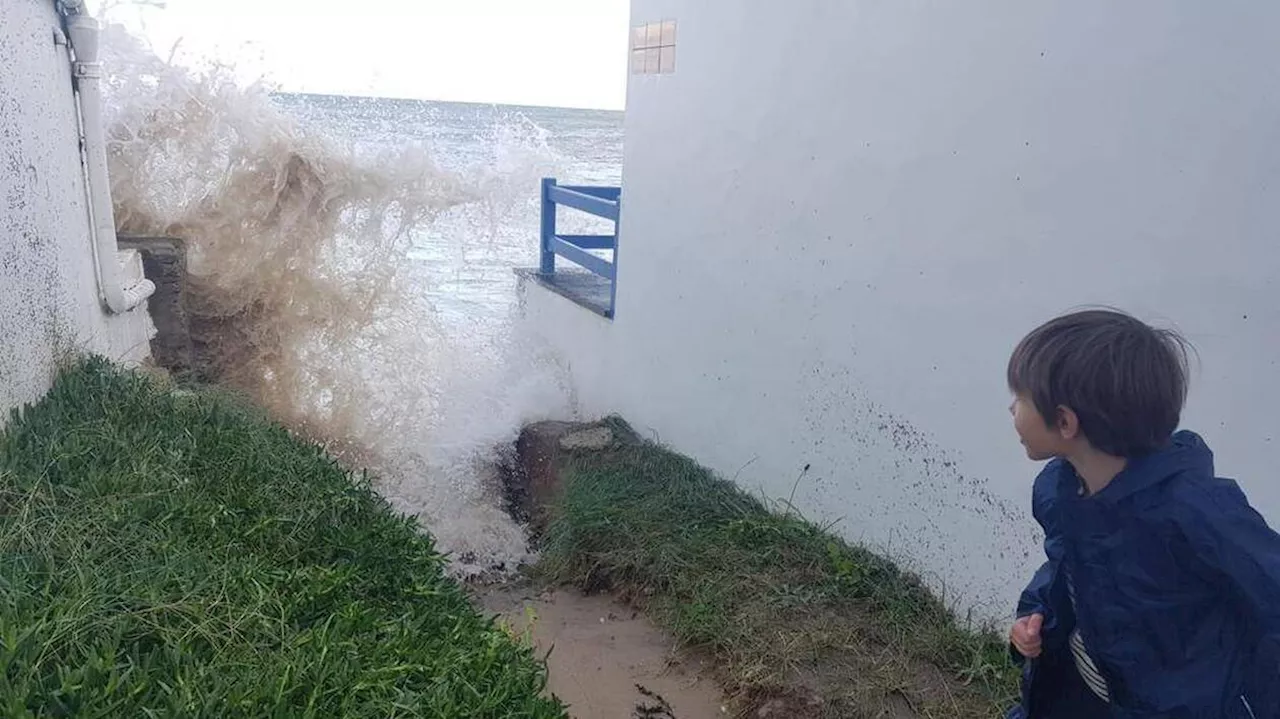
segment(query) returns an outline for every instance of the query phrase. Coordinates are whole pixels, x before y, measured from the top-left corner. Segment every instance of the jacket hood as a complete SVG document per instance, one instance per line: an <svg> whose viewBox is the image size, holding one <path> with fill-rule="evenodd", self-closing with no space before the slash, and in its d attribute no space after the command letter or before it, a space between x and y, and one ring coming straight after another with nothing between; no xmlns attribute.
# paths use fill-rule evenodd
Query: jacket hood
<svg viewBox="0 0 1280 719"><path fill-rule="evenodd" d="M1214 476L1213 453L1200 436L1191 431L1181 431L1174 434L1169 443L1164 448L1146 456L1131 459L1125 469L1106 487L1095 495L1097 499L1113 502L1184 473L1199 477L1210 478Z"/></svg>

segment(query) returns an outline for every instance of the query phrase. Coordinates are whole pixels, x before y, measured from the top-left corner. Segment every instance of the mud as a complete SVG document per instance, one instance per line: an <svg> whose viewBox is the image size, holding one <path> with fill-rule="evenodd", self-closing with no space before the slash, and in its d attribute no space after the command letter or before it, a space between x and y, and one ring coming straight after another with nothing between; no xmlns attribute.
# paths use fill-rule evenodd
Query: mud
<svg viewBox="0 0 1280 719"><path fill-rule="evenodd" d="M671 639L634 610L606 595L587 596L567 590L538 593L533 589L510 586L484 589L477 598L483 608L501 618L516 634L529 637L540 655L547 654L551 691L569 706L570 715L576 719L710 719L728 716L725 700L709 669L699 659L676 652Z"/></svg>

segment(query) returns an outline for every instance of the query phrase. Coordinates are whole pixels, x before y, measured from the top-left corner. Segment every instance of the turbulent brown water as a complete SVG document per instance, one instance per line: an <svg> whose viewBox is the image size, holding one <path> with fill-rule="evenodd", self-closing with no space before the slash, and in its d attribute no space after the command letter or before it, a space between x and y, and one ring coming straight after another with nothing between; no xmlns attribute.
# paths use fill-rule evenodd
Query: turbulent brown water
<svg viewBox="0 0 1280 719"><path fill-rule="evenodd" d="M230 68L208 63L195 70L160 58L120 26L110 26L103 43L107 65L111 180L118 226L123 234L176 236L187 241L192 321L207 345L207 359L215 379L247 393L285 424L329 447L352 465L367 466L380 478L380 488L399 510L419 515L462 574L511 567L528 557L523 533L500 511L490 474L497 453L525 421L574 412L556 359L515 330L512 265L534 263L537 178L543 174L576 173L581 180L615 181L620 161L620 119L617 115L575 116L577 131L591 130L590 152L567 157L548 144L548 132L524 113L492 110L472 128L466 152L434 153L441 132L459 126L454 109L394 101L272 96L267 87L240 85Z"/></svg>

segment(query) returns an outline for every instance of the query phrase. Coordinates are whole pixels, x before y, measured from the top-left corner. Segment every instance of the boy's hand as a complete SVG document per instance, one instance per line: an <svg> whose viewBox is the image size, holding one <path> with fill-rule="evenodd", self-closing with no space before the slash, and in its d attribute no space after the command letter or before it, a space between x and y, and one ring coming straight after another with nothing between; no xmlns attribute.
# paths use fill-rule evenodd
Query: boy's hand
<svg viewBox="0 0 1280 719"><path fill-rule="evenodd" d="M1011 631L1010 641L1020 654L1029 659L1039 658L1042 650L1041 639L1041 630L1044 618L1042 614L1037 613L1022 617L1016 620Z"/></svg>

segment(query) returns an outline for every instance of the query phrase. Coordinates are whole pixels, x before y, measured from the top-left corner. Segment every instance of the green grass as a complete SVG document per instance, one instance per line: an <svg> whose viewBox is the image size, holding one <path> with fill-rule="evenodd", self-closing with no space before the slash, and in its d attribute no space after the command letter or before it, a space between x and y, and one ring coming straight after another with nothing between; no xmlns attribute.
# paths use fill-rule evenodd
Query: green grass
<svg viewBox="0 0 1280 719"><path fill-rule="evenodd" d="M724 669L723 678L744 715L771 695L822 699L807 715L838 717L878 716L881 708L903 704L918 717L993 717L1016 697L1017 674L1007 657L1007 642L991 634L969 631L916 579L873 553L851 545L793 515L776 513L689 460L649 443L631 442L607 452L570 457L562 470L563 490L548 527L540 570L549 581L573 583L589 591L607 588L626 594L685 645L712 653Z"/></svg>
<svg viewBox="0 0 1280 719"><path fill-rule="evenodd" d="M143 375L116 370L99 359L66 369L45 399L14 418L0 434L0 717L564 717L560 703L544 697L545 668L529 651L471 608L459 586L442 574L443 560L411 520L395 516L362 478L350 475L317 447L303 442L239 402L207 393L176 392Z"/></svg>

